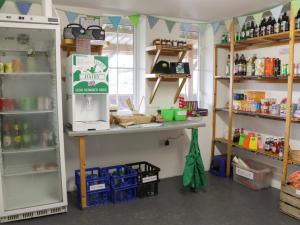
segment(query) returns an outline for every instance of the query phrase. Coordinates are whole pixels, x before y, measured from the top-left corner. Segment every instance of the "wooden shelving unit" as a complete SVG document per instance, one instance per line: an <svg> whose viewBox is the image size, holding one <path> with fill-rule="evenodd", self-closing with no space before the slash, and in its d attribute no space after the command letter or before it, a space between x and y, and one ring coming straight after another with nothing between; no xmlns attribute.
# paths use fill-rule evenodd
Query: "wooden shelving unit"
<svg viewBox="0 0 300 225"><path fill-rule="evenodd" d="M289 160L291 123L300 123L300 119L292 117L292 101L293 87L294 83L300 83L300 76L294 74L294 59L295 43L300 43L300 30L295 30L295 17L290 15L290 31L277 34L254 38L237 42L232 38L231 44L219 44L215 45L214 89L213 100L212 137L212 144L211 155L214 156L216 145L221 143L227 145L227 176L230 175L231 160L233 148L237 148L282 161L282 184L280 200L280 207L281 211L300 220L300 191L287 185L287 179L288 165L300 165L300 161ZM232 142L232 121L234 115L238 115L261 118L281 121L285 122L284 140L285 139L284 153L282 158L269 152L264 152L252 151ZM249 112L237 111L233 110L233 93L234 83L248 82L249 81L254 82L277 83L287 83L287 114L285 118L283 117ZM285 77L240 77L234 76L234 56L235 52L239 51L269 47L279 46L282 45L288 45L289 51L289 68L290 74ZM223 76L218 74L218 54L220 49L227 50L230 52L230 76ZM224 112L228 113L228 134L226 139L216 137L216 116L218 112ZM229 82L229 93L228 98L229 104L228 108L217 108L218 82ZM230 36L234 38L235 32L235 26L233 22L230 29Z"/></svg>
<svg viewBox="0 0 300 225"><path fill-rule="evenodd" d="M146 74L145 76L146 80L150 81L154 81L156 82L152 91L149 102L150 104L152 103L154 99L161 82L180 82L176 91L174 98L174 104L175 104L180 94L183 87L186 82L191 76L190 74L157 74L151 73L153 74ZM178 62L182 62L187 53L187 52L192 50L192 46L190 45L187 46L182 48L170 48L162 46L156 45L158 46L151 46L146 48L146 52L150 55L154 55L154 57L150 71L153 72L153 69L156 64L157 63L160 56L169 56L176 57L178 58Z"/></svg>

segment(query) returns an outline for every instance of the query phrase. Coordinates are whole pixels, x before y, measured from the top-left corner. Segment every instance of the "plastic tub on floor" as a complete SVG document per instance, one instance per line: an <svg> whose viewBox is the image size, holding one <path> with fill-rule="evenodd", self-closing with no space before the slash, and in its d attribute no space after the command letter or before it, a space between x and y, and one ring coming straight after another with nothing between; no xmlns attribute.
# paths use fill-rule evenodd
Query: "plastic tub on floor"
<svg viewBox="0 0 300 225"><path fill-rule="evenodd" d="M251 169L247 169L238 165L235 163L233 163L233 177L234 181L243 185L253 190L259 190L270 187L272 178L273 176L273 169L272 167L256 161L248 159L243 160L250 168Z"/></svg>

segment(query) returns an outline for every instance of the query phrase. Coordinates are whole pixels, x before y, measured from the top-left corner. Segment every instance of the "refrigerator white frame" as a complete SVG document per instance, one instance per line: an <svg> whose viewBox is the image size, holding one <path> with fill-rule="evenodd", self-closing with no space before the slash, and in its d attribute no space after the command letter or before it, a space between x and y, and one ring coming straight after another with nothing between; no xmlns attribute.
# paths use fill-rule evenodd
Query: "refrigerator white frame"
<svg viewBox="0 0 300 225"><path fill-rule="evenodd" d="M7 211L4 211L3 193L2 186L2 176L0 176L0 219L3 217L23 214L24 213L35 212L37 211L67 206L67 199L66 176L65 162L64 143L63 127L62 104L61 81L61 58L60 47L61 43L60 26L59 24L55 25L51 24L27 24L21 23L23 24L12 22L0 22L0 27L3 28L41 29L52 30L55 32L56 40L56 74L57 110L58 122L57 127L59 140L60 158L61 187L62 189L62 202L37 206Z"/></svg>

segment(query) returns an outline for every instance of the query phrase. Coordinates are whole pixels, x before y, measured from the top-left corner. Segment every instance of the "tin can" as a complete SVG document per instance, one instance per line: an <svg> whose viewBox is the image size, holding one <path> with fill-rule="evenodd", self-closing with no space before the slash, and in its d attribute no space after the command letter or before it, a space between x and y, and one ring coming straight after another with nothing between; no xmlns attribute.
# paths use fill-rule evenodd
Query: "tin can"
<svg viewBox="0 0 300 225"><path fill-rule="evenodd" d="M44 110L51 110L52 108L52 99L48 97L45 97L44 100Z"/></svg>
<svg viewBox="0 0 300 225"><path fill-rule="evenodd" d="M256 59L255 62L255 75L259 76L263 76L264 75L265 65L265 59L263 58L258 58L260 59Z"/></svg>
<svg viewBox="0 0 300 225"><path fill-rule="evenodd" d="M37 99L37 109L40 110L44 110L45 106L45 98L43 96L39 96Z"/></svg>
<svg viewBox="0 0 300 225"><path fill-rule="evenodd" d="M287 76L288 74L288 64L283 64L282 67L282 71L281 72L282 76Z"/></svg>
<svg viewBox="0 0 300 225"><path fill-rule="evenodd" d="M5 73L12 73L13 71L13 66L12 62L8 62L10 63L5 63L4 65L4 69Z"/></svg>
<svg viewBox="0 0 300 225"><path fill-rule="evenodd" d="M4 65L1 61L0 64L0 73L4 73L5 69L4 71Z"/></svg>
<svg viewBox="0 0 300 225"><path fill-rule="evenodd" d="M272 104L271 107L270 113L273 115L279 115L279 108L280 110L279 104Z"/></svg>

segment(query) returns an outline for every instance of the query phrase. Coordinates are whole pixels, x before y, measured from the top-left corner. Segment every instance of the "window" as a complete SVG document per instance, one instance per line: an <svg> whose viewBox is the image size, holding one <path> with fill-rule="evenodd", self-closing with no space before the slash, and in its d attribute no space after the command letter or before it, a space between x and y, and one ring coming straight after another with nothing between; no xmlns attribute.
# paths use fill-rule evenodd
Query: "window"
<svg viewBox="0 0 300 225"><path fill-rule="evenodd" d="M191 31L186 33L182 31L180 35L180 39L181 38L188 42L186 43L192 44L193 48L193 50L188 52L186 56L183 61L185 62L189 62L190 68L190 72L192 76L192 78L187 81L183 89L182 90L181 95L185 97L188 100L195 100L193 101L199 100L200 75L200 61L199 42L199 38L200 34L196 27L193 26L192 30Z"/></svg>
<svg viewBox="0 0 300 225"><path fill-rule="evenodd" d="M112 24L108 21L102 21L102 25L106 32L106 40L109 44L103 48L103 54L109 56L109 69L110 67L109 75L110 97L109 97L111 105L118 105L120 111L121 110L128 109L126 102L127 98L133 99L135 94L135 89L134 85L135 81L134 56L134 29L127 19L122 18L121 23L117 29L113 28Z"/></svg>

